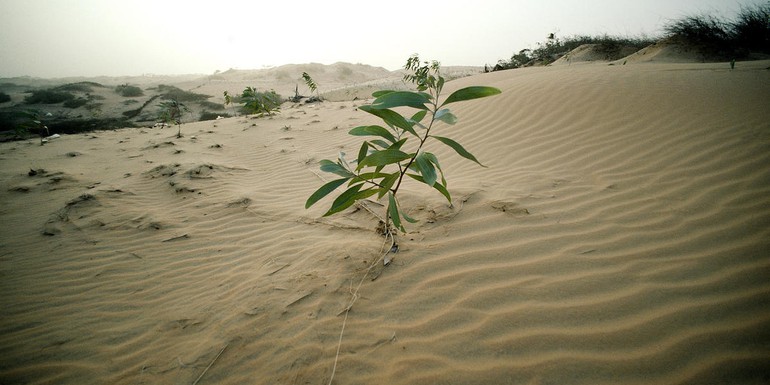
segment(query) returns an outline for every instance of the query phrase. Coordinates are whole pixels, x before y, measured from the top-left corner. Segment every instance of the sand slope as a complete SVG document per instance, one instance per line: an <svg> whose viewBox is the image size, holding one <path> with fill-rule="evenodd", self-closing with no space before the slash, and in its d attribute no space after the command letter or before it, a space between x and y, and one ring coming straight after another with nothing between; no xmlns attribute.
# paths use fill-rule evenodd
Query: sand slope
<svg viewBox="0 0 770 385"><path fill-rule="evenodd" d="M437 150L456 202L450 209L440 195L413 184L403 187L402 204L421 221L402 237L401 251L375 282L366 281L348 320L335 380L339 384L504 384L767 383L770 374L770 202L770 74L767 62L738 63L732 72L727 64L642 64L622 66L591 64L501 71L448 82L447 89L482 84L502 88L502 96L456 105L460 123L442 133L461 142L489 167L484 169L441 147ZM0 308L0 384L191 384L218 356L199 384L327 384L343 319L339 316L368 263L377 257L382 241L374 233L375 220L368 212L351 210L333 218L320 218L331 199L304 211L304 201L321 183L316 162L342 151L356 153L358 141L345 133L354 126L375 122L349 101L289 108L273 119L242 117L183 125L184 138L175 138L176 129L134 129L65 136L41 147L35 141L0 144Z"/></svg>

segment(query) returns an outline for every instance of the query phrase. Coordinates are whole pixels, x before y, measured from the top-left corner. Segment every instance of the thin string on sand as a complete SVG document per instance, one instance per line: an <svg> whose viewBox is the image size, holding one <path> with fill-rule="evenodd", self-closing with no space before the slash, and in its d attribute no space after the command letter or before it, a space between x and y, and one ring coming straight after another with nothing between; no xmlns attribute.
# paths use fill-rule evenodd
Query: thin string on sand
<svg viewBox="0 0 770 385"><path fill-rule="evenodd" d="M204 370L200 375L192 384L193 385L197 385L198 383L203 377L209 369L220 356L229 345L229 343L224 346L214 358L211 362Z"/></svg>
<svg viewBox="0 0 770 385"><path fill-rule="evenodd" d="M349 313L353 305L359 297L358 293L364 281L374 267L384 260L388 254L397 250L395 238L392 231L385 229L385 239L382 246L381 251L384 249L389 238L391 244L381 256L371 263L359 282L355 290L351 292L352 297L349 303L341 312L337 314L338 316L344 313L344 317L340 333L332 371L329 381L329 385L332 384L335 375L345 328ZM384 219L374 212L374 211L361 201L357 201L356 205L366 210L382 223L385 223ZM309 170L314 174L323 182L327 182L323 177L313 170Z"/></svg>
<svg viewBox="0 0 770 385"><path fill-rule="evenodd" d="M352 293L352 297L350 302L338 315L338 316L343 313L345 314L342 325L332 371L329 382L329 385L333 383L334 378L339 357L345 328L349 313L353 305L359 297L358 293L364 281L374 267L390 253L394 250L395 243L395 239L392 232L388 231L384 242L383 243L384 247L389 237L392 245L376 260L371 264L363 275L356 288Z"/></svg>

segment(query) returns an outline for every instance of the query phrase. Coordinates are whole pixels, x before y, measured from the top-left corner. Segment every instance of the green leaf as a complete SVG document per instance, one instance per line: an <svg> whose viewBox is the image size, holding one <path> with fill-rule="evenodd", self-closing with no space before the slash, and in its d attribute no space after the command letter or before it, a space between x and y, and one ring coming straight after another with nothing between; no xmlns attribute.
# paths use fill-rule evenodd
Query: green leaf
<svg viewBox="0 0 770 385"><path fill-rule="evenodd" d="M380 139L370 140L370 144L376 145L384 149L386 149L390 147L390 144Z"/></svg>
<svg viewBox="0 0 770 385"><path fill-rule="evenodd" d="M452 93L442 104L442 106L450 103L469 100L491 96L496 95L502 92L498 89L493 87L481 86L473 86L469 87L463 88Z"/></svg>
<svg viewBox="0 0 770 385"><path fill-rule="evenodd" d="M415 159L416 165L424 179L424 183L432 187L436 181L437 177L436 171L433 165L427 157L426 157L424 152L420 152Z"/></svg>
<svg viewBox="0 0 770 385"><path fill-rule="evenodd" d="M342 178L327 183L322 186L311 195L306 202L305 207L307 209L324 197L346 182L349 178Z"/></svg>
<svg viewBox="0 0 770 385"><path fill-rule="evenodd" d="M449 109L441 109L434 115L434 119L437 120L442 121L448 124L453 125L458 121L457 117L453 114L451 113Z"/></svg>
<svg viewBox="0 0 770 385"><path fill-rule="evenodd" d="M384 94L376 98L371 105L372 108L379 109L386 109L396 107L410 107L424 110L428 108L424 105L430 101L424 97L423 94L409 91L396 91Z"/></svg>
<svg viewBox="0 0 770 385"><path fill-rule="evenodd" d="M392 187L396 183L401 173L397 171L393 173L382 179L380 183L380 191L378 197L378 199L382 198Z"/></svg>
<svg viewBox="0 0 770 385"><path fill-rule="evenodd" d="M405 220L406 220L411 223L417 223L417 220L412 218L405 213L406 212L401 212L401 214Z"/></svg>
<svg viewBox="0 0 770 385"><path fill-rule="evenodd" d="M426 110L421 110L414 114L410 119L410 121L416 123L414 124L419 123L423 120L426 115L428 111Z"/></svg>
<svg viewBox="0 0 770 385"><path fill-rule="evenodd" d="M369 105L365 105L358 108L380 118L388 124L402 129L418 137L419 136L414 130L409 122L402 116L394 111L387 109L377 109L373 108Z"/></svg>
<svg viewBox="0 0 770 385"><path fill-rule="evenodd" d="M356 127L348 132L350 135L359 136L379 136L384 138L394 144L397 141L393 134L388 130L383 127L375 125L371 126L362 126Z"/></svg>
<svg viewBox="0 0 770 385"><path fill-rule="evenodd" d="M388 149L386 150L376 151L364 158L359 164L358 168L369 166L381 166L399 162L410 158L411 155L396 149Z"/></svg>
<svg viewBox="0 0 770 385"><path fill-rule="evenodd" d="M355 185L344 192L333 202L332 206L328 212L323 215L325 216L329 216L344 210L353 205L358 200L367 198L377 193L378 190L374 189L368 189L360 192L361 185Z"/></svg>
<svg viewBox="0 0 770 385"><path fill-rule="evenodd" d="M441 193L447 199L451 206L452 202L451 195L444 185L443 185L439 183L434 183L432 187ZM425 183L424 179L420 175L412 174L407 174L407 175L416 180L420 182Z"/></svg>
<svg viewBox="0 0 770 385"><path fill-rule="evenodd" d="M397 91L391 90L378 90L380 91L376 91L371 95L375 98L376 98L380 97L389 93L395 92Z"/></svg>
<svg viewBox="0 0 770 385"><path fill-rule="evenodd" d="M362 173L358 175L355 179L363 180L368 181L376 179L383 178L390 176L391 174L386 173L374 172L370 172L366 173Z"/></svg>
<svg viewBox="0 0 770 385"><path fill-rule="evenodd" d="M401 224L400 215L394 193L389 193L389 199L388 212L395 227L405 233L405 230Z"/></svg>
<svg viewBox="0 0 770 385"><path fill-rule="evenodd" d="M446 180L445 180L443 171L437 158L435 155L429 152L425 152L425 156L439 171L441 175L441 184L446 185Z"/></svg>
<svg viewBox="0 0 770 385"><path fill-rule="evenodd" d="M434 138L453 148L457 153L465 158L473 161L483 167L487 167L480 163L476 158L476 157L462 147L460 144L453 140L448 138L430 135Z"/></svg>
<svg viewBox="0 0 770 385"><path fill-rule="evenodd" d="M368 152L369 145L368 142L364 141L360 149L358 154L357 161L359 163L367 156Z"/></svg>
<svg viewBox="0 0 770 385"><path fill-rule="evenodd" d="M322 160L318 163L320 164L320 169L325 172L333 173L340 176L347 177L353 177L354 174L339 164L333 162L329 160Z"/></svg>

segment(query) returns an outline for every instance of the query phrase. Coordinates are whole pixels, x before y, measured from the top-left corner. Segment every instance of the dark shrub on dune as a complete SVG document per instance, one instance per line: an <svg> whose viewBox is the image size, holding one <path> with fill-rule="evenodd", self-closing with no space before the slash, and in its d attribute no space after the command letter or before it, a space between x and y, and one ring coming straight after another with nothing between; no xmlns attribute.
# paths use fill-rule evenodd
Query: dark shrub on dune
<svg viewBox="0 0 770 385"><path fill-rule="evenodd" d="M689 16L669 23L664 27L667 37L673 41L697 49L706 60L725 60L750 58L752 54L770 54L770 3L743 8L734 21L729 21L710 15Z"/></svg>
<svg viewBox="0 0 770 385"><path fill-rule="evenodd" d="M114 91L124 97L136 97L145 95L142 89L136 86L132 86L127 84L123 84L116 87Z"/></svg>
<svg viewBox="0 0 770 385"><path fill-rule="evenodd" d="M27 104L56 104L64 102L75 99L74 95L68 92L52 90L47 89L45 90L36 90L31 92L31 94L25 97L24 102Z"/></svg>

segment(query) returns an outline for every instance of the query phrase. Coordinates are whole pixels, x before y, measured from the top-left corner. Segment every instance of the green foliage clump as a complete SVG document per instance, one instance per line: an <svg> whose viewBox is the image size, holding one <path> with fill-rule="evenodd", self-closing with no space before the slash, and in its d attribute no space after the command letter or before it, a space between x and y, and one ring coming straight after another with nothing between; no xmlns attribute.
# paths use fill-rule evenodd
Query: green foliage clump
<svg viewBox="0 0 770 385"><path fill-rule="evenodd" d="M273 112L280 110L280 106L283 102L281 96L279 95L273 90L262 92L253 87L247 87L242 93L240 97L240 102L244 103L242 109L245 114L265 114L272 115Z"/></svg>
<svg viewBox="0 0 770 385"><path fill-rule="evenodd" d="M685 17L668 23L664 28L667 38L679 43L690 46L698 50L706 59L720 59L743 58L749 57L753 53L770 54L770 3L763 5L758 5L743 8L735 20L726 20L716 16L705 14Z"/></svg>
<svg viewBox="0 0 770 385"><path fill-rule="evenodd" d="M143 96L144 94L143 90L139 87L126 84L116 86L115 92L124 97L134 97Z"/></svg>
<svg viewBox="0 0 770 385"><path fill-rule="evenodd" d="M48 89L38 90L31 91L30 95L26 96L24 100L25 104L56 104L65 102L69 100L76 99L74 95L68 92L64 91L59 91Z"/></svg>
<svg viewBox="0 0 770 385"><path fill-rule="evenodd" d="M454 92L442 100L441 95L445 81L440 72L440 64L436 62L421 62L416 54L408 59L404 68L413 72L404 76L404 80L414 83L418 91L379 91L372 94L376 99L370 104L358 108L383 120L387 128L380 125L359 126L352 129L350 135L376 137L362 143L355 159L348 161L341 151L336 162L323 159L320 163L321 170L341 177L321 186L307 199L305 207L308 208L341 186L347 185L346 190L335 199L331 207L324 215L328 216L342 211L359 201L376 195L379 200L387 195L388 203L385 215L384 231L385 235L393 235L391 224L398 230L405 231L401 221L415 222L399 205L397 193L406 176L426 185L441 193L451 205L451 195L447 188L447 183L437 157L426 149L428 142L439 142L450 147L461 156L481 165L477 158L451 138L435 135L440 125L453 125L459 120L446 106L453 103L496 95L502 92L496 88L481 86L467 87ZM417 109L413 115L404 116L392 108L406 108ZM413 145L407 145L408 139L414 139L417 143Z"/></svg>
<svg viewBox="0 0 770 385"><path fill-rule="evenodd" d="M0 91L0 103L5 103L11 101L11 97L7 93L3 92Z"/></svg>

